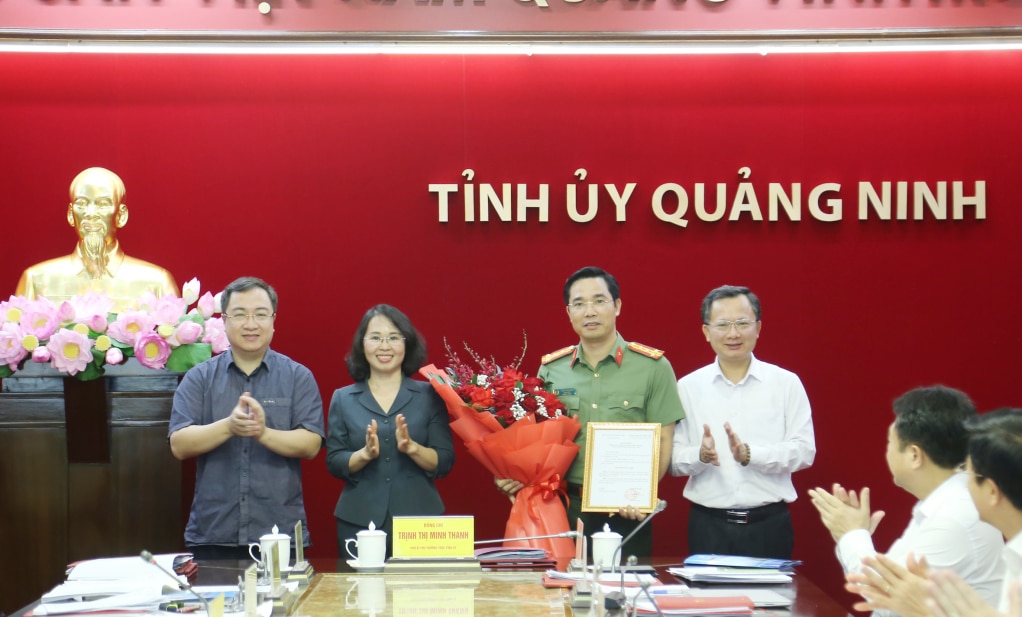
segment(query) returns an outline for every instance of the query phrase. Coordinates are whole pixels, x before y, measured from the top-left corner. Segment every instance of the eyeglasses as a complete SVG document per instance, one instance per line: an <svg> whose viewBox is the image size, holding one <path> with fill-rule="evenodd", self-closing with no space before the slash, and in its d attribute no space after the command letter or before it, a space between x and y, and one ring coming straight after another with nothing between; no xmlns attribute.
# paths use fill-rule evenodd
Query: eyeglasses
<svg viewBox="0 0 1022 617"><path fill-rule="evenodd" d="M392 335L385 337L374 335L373 336L365 337L364 341L372 345L377 346L381 345L385 342L392 346L402 345L405 341L405 337L396 335Z"/></svg>
<svg viewBox="0 0 1022 617"><path fill-rule="evenodd" d="M224 320L240 325L247 323L250 318L254 320L258 324L264 324L271 320L275 315L275 313L265 313L245 314L237 313L239 314L223 315Z"/></svg>
<svg viewBox="0 0 1022 617"><path fill-rule="evenodd" d="M749 332L758 322L745 319L732 321L722 320L706 325L716 332L723 334L728 333L734 326L738 332Z"/></svg>
<svg viewBox="0 0 1022 617"><path fill-rule="evenodd" d="M607 307L613 303L610 299L604 298L598 298L593 300L584 302L582 301L578 301L568 304L569 311L570 310L577 313L584 311L588 306L592 306L594 309L599 310Z"/></svg>

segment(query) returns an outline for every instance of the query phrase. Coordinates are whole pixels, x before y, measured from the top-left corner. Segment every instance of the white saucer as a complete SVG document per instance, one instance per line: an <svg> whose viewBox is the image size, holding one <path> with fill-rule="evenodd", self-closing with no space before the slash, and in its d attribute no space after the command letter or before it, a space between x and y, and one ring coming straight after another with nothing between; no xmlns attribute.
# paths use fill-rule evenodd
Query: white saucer
<svg viewBox="0 0 1022 617"><path fill-rule="evenodd" d="M385 564L379 564L379 565L370 567L360 566L357 561L349 558L346 562L350 567L360 572L375 573L383 573Z"/></svg>

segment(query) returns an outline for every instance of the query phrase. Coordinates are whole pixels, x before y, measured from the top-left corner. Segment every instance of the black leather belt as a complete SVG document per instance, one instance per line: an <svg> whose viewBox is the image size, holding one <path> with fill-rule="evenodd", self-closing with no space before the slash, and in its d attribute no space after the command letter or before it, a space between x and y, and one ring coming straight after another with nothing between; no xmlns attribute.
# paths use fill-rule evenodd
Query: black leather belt
<svg viewBox="0 0 1022 617"><path fill-rule="evenodd" d="M725 509L709 508L692 502L692 508L724 520L729 523L736 524L748 524L758 522L787 511L788 507L786 502L783 501L752 508L739 508Z"/></svg>

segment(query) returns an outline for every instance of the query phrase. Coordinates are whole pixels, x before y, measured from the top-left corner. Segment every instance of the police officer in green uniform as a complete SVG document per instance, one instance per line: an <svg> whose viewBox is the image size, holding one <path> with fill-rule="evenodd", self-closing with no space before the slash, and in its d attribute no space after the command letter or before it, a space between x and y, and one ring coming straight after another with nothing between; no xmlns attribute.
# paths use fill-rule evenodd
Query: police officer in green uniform
<svg viewBox="0 0 1022 617"><path fill-rule="evenodd" d="M578 418L582 428L574 441L580 446L579 454L567 474L569 504L568 519L572 528L577 517L582 519L587 535L602 529L606 522L614 532L626 536L646 517L634 507L623 508L614 516L603 513L581 513L587 422L615 422L660 423L664 428L660 434L659 479L664 476L670 464L674 426L684 415L672 367L661 351L636 343L626 343L616 330L616 319L622 309L618 283L612 275L597 267L584 267L570 276L563 287L566 312L581 342L544 356L538 375L566 406L568 414ZM622 549L622 554L648 558L652 552L652 527L647 525ZM523 486L518 482L510 479L495 479L497 487L511 496Z"/></svg>

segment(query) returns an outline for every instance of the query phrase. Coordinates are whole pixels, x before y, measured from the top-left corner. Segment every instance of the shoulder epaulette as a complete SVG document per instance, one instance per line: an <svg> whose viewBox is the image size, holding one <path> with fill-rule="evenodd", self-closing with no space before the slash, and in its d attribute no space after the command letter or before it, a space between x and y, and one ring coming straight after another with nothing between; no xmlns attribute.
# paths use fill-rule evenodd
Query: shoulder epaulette
<svg viewBox="0 0 1022 617"><path fill-rule="evenodd" d="M631 342L627 345L630 350L656 360L660 359L664 355L664 351L635 342Z"/></svg>
<svg viewBox="0 0 1022 617"><path fill-rule="evenodd" d="M544 365L563 357L571 353L575 350L575 345L569 346L542 356L541 360L541 364Z"/></svg>

